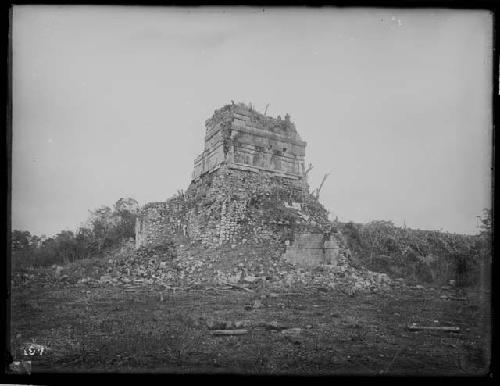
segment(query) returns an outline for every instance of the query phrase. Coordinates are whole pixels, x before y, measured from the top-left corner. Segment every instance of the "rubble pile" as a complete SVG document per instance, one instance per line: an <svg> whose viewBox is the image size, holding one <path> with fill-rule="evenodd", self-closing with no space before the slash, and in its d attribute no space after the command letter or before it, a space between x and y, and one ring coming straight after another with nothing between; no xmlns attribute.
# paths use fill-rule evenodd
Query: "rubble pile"
<svg viewBox="0 0 500 386"><path fill-rule="evenodd" d="M201 246L169 245L164 247L135 249L130 246L100 259L95 259L78 261L65 266L55 266L45 269L38 269L28 272L19 273L12 278L18 286L27 285L35 280L47 286L55 286L63 284L83 286L143 286L159 289L186 288L197 286L215 286L236 285L251 289L267 289L275 291L317 287L353 292L375 292L388 289L395 285L399 285L399 281L392 281L387 275L353 267L346 260L337 266L323 265L312 268L305 268L287 262L282 256L287 246L273 242L269 242L264 244L228 245L208 249Z"/></svg>
<svg viewBox="0 0 500 386"><path fill-rule="evenodd" d="M35 279L51 286L63 284L85 286L148 286L158 289L187 288L195 286L214 286L237 285L249 289L266 289L275 291L317 287L353 292L375 292L388 289L400 282L390 280L387 275L354 268L348 264L337 266L324 265L309 269L290 264L282 258L284 247L272 242L261 246L249 245L245 248L239 248L235 245L209 249L178 246L176 251L165 249L143 249L136 251L132 249L127 253L101 259L92 263L80 261L64 267L57 266L44 270L37 270L29 274L21 274L16 283L20 285L26 284Z"/></svg>

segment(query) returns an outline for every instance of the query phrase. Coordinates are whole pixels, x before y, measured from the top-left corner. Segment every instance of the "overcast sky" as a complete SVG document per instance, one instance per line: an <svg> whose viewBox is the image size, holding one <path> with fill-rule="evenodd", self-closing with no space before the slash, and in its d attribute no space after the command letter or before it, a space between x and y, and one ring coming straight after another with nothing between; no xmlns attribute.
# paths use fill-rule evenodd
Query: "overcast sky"
<svg viewBox="0 0 500 386"><path fill-rule="evenodd" d="M321 192L321 202L342 221L366 222L378 219L392 220L397 225L462 233L475 233L482 209L490 206L492 55L492 17L487 11L368 9L167 8L64 6L15 6L13 16L13 71L12 229L26 229L33 233L51 235L63 229L75 230L88 216L88 210L113 203L121 197L133 197L141 203L164 200L189 185L194 158L203 150L204 122L218 108L232 101L252 102L262 113L269 102L268 115L289 115L306 143L306 162L314 165L309 180L312 189L319 185L324 173L331 172Z"/></svg>

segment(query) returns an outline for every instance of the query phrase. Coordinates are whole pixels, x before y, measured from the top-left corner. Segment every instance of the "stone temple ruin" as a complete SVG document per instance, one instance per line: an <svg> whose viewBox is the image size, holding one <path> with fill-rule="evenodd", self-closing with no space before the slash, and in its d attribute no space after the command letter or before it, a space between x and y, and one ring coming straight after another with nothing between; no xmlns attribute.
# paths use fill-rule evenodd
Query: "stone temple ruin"
<svg viewBox="0 0 500 386"><path fill-rule="evenodd" d="M270 118L254 112L242 106L232 106L228 109L222 109L216 112L213 117L206 121L205 149L195 160L192 178L195 181L205 174L213 172L223 163L230 169L257 172L267 172L275 176L297 180L303 180L305 171L304 166L304 159L306 142L302 141L288 115L283 120Z"/></svg>
<svg viewBox="0 0 500 386"><path fill-rule="evenodd" d="M328 212L320 203L317 196L310 193L304 166L306 142L302 140L288 114L285 119L268 117L243 104L232 103L217 110L205 123L205 143L203 152L195 159L190 186L166 201L148 203L140 209L136 224L135 248L141 251L153 251L162 246L174 249L177 257L172 257L176 267L169 274L181 283L197 283L208 282L225 283L229 281L238 282L244 277L259 277L263 280L278 283L307 282L331 286L342 281L368 288L374 283L374 273L354 269L350 264L350 252L342 235L328 219Z"/></svg>
<svg viewBox="0 0 500 386"><path fill-rule="evenodd" d="M142 209L136 225L136 247L150 247L169 241L200 243L205 246L212 247L228 243L260 243L271 240L289 245L287 257L291 260L307 264L316 264L326 261L333 263L337 261L339 247L334 237L325 241L324 234L331 230L326 211L309 193L304 164L306 142L302 140L288 115L283 119L265 116L242 104L224 106L205 122L206 129L204 150L195 160L191 183L186 192L164 202L147 204Z"/></svg>

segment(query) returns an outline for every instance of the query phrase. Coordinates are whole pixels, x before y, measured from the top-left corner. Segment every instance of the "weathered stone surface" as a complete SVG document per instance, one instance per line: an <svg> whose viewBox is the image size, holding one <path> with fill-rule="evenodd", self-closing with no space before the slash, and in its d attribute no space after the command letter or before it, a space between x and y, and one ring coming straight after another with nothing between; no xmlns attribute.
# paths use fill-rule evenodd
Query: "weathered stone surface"
<svg viewBox="0 0 500 386"><path fill-rule="evenodd" d="M287 249L284 257L289 263L305 266L316 266L322 264L324 260L323 247L323 234L305 233L303 234L297 234L293 243Z"/></svg>
<svg viewBox="0 0 500 386"><path fill-rule="evenodd" d="M296 176L302 177L304 173L304 159L306 142L302 141L293 124L288 120L280 120L265 116L245 106L239 105L227 105L213 113L213 117L206 121L205 150L195 159L192 180L200 178L203 174L211 172L222 164L232 165L251 166L278 173L286 178Z"/></svg>
<svg viewBox="0 0 500 386"><path fill-rule="evenodd" d="M317 225L318 221L327 223L327 212L316 204L310 195L307 183L302 179L283 178L269 172L263 171L256 173L250 171L230 169L227 165L222 165L219 169L191 183L186 192L162 203L149 203L141 209L136 225L136 247L157 245L168 240L185 240L189 242L199 242L207 246L214 246L229 243L235 246L244 243L262 242L281 237L292 233L292 227L297 230ZM311 215L311 211L317 212L315 217Z"/></svg>
<svg viewBox="0 0 500 386"><path fill-rule="evenodd" d="M334 236L330 236L330 239L326 240L323 245L324 251L324 262L331 265L336 266L339 264L339 260L341 259L340 249L338 241L336 240Z"/></svg>

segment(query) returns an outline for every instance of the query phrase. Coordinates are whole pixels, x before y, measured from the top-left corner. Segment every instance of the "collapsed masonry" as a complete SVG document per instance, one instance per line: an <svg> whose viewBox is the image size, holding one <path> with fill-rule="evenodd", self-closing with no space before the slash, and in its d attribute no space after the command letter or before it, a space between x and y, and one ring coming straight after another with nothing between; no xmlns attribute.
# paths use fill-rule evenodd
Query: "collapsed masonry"
<svg viewBox="0 0 500 386"><path fill-rule="evenodd" d="M136 247L151 246L186 238L194 242L198 241L207 246L214 246L226 243L258 243L270 240L292 243L297 237L303 247L294 246L293 258L300 261L296 249L308 249L308 255L314 255L313 261L317 263L321 260L333 262L337 259L329 255L339 247L323 249L325 240L332 245L336 239L322 240L330 225L326 210L310 195L305 173L304 160L306 143L301 139L288 115L283 120L265 116L243 105L227 105L213 113L213 117L206 121L205 150L195 159L191 185L186 192L165 202L148 204L142 209L136 231ZM327 254L323 259L318 259L319 254ZM308 233L315 234L308 240Z"/></svg>
<svg viewBox="0 0 500 386"><path fill-rule="evenodd" d="M342 237L328 219L328 212L309 191L304 164L306 142L301 139L288 115L284 119L268 117L242 104L231 104L216 110L213 116L205 122L206 130L204 151L195 159L191 183L187 190L163 202L148 203L141 209L136 225L136 248L150 248L168 244L180 246L180 256L192 256L188 248L202 247L206 251L218 251L230 246L236 256L249 255L263 246L272 246L266 249L268 254L276 252L275 259L298 266L315 267L319 266L348 267L349 251ZM221 275L220 271L214 273L216 277Z"/></svg>

